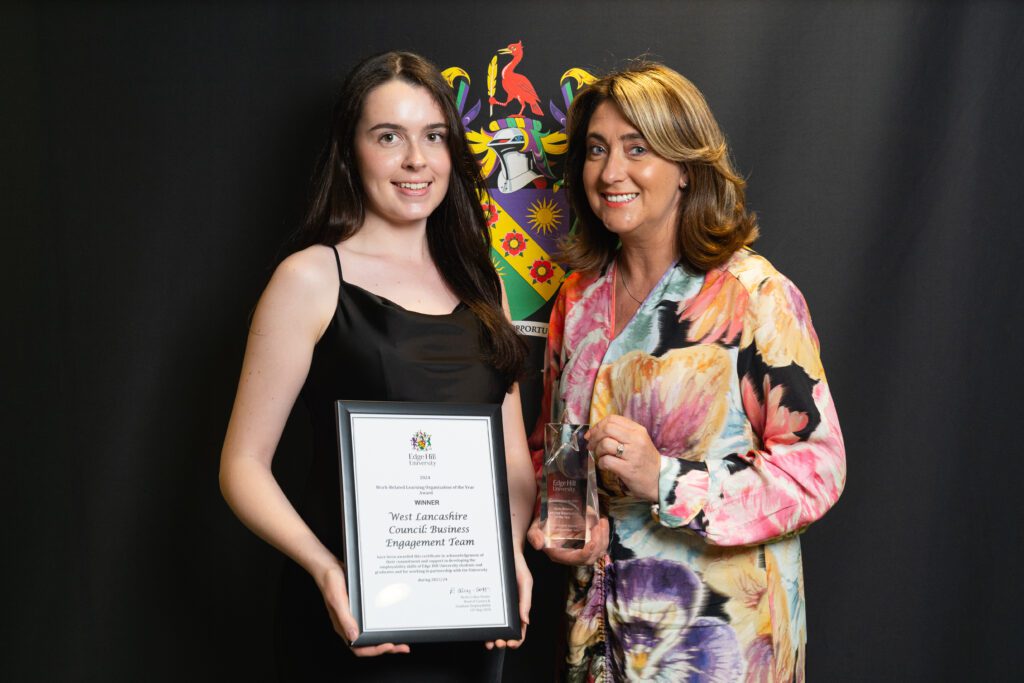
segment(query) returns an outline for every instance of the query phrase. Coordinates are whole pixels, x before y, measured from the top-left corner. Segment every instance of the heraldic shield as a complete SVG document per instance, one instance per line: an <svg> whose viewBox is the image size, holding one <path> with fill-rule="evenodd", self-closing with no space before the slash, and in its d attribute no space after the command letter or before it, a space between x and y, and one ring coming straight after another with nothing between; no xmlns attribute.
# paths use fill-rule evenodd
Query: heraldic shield
<svg viewBox="0 0 1024 683"><path fill-rule="evenodd" d="M566 151L565 112L577 91L595 79L585 71L575 68L565 71L559 80L560 103L548 99L546 115L533 81L523 68L524 46L519 41L497 50L486 67L486 101L479 97L467 108L473 83L469 72L456 66L443 71L453 90L470 146L479 161L491 196L481 199L491 236L491 255L508 295L512 318L521 335L545 338L551 303L566 275L563 265L555 260L556 245L571 229L569 202L563 188L561 162ZM544 73L542 68L529 69L533 74Z"/></svg>

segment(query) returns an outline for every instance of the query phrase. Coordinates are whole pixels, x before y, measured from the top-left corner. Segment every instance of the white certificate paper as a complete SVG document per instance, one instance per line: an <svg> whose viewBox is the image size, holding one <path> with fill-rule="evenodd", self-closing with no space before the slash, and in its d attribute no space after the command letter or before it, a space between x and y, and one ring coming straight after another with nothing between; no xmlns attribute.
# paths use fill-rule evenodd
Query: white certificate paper
<svg viewBox="0 0 1024 683"><path fill-rule="evenodd" d="M372 412L373 404L339 402L339 406L370 406L368 412L354 411L343 416L339 407L346 542L347 568L354 615L362 628L356 643L511 638L516 609L511 555L503 448L495 442L495 418L501 421L497 406L487 406L489 415L429 413L415 410L415 406L445 404L388 404L390 412ZM346 464L345 435L350 451Z"/></svg>

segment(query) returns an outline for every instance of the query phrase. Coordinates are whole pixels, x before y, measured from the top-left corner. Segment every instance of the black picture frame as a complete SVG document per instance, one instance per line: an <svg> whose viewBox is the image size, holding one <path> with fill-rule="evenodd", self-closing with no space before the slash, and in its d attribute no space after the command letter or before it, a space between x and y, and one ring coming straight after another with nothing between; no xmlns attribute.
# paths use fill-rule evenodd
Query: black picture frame
<svg viewBox="0 0 1024 683"><path fill-rule="evenodd" d="M414 643L518 639L521 634L511 530L501 408L496 404L418 402L340 401L335 402L339 452L343 558L351 612L359 627L359 636L351 643L355 646L366 646L384 643ZM441 621L435 626L390 626L386 628L367 627L372 606L363 594L368 572L373 567L374 558L362 551L365 545L360 537L360 495L372 496L377 494L366 490L366 483L360 480L360 463L369 457L398 457L390 454L383 456L367 444L354 446L355 424L367 424L365 420L385 420L385 424L406 425L412 420L448 419L486 420L486 442L479 445L489 462L487 481L475 481L474 495L488 497L494 515L473 536L494 533L497 540L496 566L487 566L484 570L488 579L499 581L500 619L488 625L463 625ZM446 614L445 605L438 604L435 613Z"/></svg>

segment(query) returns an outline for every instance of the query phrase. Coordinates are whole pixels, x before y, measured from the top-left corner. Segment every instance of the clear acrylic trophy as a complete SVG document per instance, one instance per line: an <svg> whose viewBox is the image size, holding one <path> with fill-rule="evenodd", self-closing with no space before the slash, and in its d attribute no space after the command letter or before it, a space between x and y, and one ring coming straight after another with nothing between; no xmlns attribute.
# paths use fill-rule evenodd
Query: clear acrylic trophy
<svg viewBox="0 0 1024 683"><path fill-rule="evenodd" d="M589 429L588 425L565 423L547 423L545 435L545 458L543 470L544 487L540 515L541 526L545 535L545 548L580 549L589 541L591 518L596 518L597 505L594 460L588 449L584 435Z"/></svg>

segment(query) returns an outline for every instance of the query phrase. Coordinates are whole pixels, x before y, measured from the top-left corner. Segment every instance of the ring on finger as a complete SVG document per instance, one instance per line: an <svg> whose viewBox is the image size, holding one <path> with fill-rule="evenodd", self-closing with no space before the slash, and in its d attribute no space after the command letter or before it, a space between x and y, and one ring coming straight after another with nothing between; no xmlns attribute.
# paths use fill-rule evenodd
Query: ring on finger
<svg viewBox="0 0 1024 683"><path fill-rule="evenodd" d="M625 444L619 443L616 448L615 452L615 456L619 458L623 458L624 456Z"/></svg>

